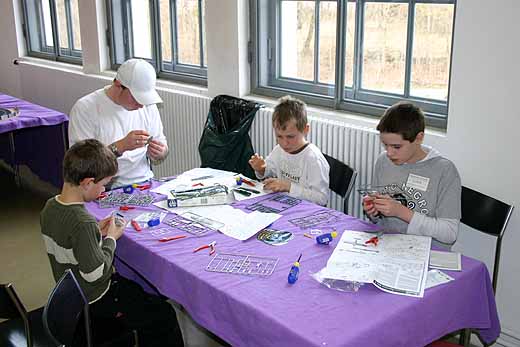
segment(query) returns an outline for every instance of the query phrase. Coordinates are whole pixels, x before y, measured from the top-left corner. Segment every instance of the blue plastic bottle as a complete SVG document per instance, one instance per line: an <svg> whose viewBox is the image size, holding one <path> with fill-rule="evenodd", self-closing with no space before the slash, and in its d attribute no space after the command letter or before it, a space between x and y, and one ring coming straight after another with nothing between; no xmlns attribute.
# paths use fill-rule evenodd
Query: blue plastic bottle
<svg viewBox="0 0 520 347"><path fill-rule="evenodd" d="M323 235L318 235L316 238L316 242L319 244L327 245L337 236L337 232L334 231L330 233L321 234Z"/></svg>
<svg viewBox="0 0 520 347"><path fill-rule="evenodd" d="M300 264L300 260L302 255L301 253L297 261L293 263L288 276L288 283L290 284L294 284L298 279Z"/></svg>

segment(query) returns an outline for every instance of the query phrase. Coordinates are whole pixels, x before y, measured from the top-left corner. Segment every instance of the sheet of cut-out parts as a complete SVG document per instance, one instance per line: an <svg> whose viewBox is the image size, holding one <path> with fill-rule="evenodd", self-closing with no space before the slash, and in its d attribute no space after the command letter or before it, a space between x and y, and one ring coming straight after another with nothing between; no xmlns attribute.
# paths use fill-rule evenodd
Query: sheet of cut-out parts
<svg viewBox="0 0 520 347"><path fill-rule="evenodd" d="M303 229L312 228L320 225L333 223L339 220L340 217L339 212L329 211L325 211L316 213L303 217L296 218L288 220L290 223Z"/></svg>
<svg viewBox="0 0 520 347"><path fill-rule="evenodd" d="M278 258L266 257L238 254L218 253L220 254L215 255L207 266L205 270L212 272L228 273L255 276L263 276L263 277L271 275L276 267L278 262Z"/></svg>
<svg viewBox="0 0 520 347"><path fill-rule="evenodd" d="M148 193L142 193L130 194L119 192L112 191L107 193L106 197L99 199L98 202L100 208L110 208L116 206L121 206L125 205L138 206L145 207L150 205L154 200L154 196Z"/></svg>
<svg viewBox="0 0 520 347"><path fill-rule="evenodd" d="M279 194L277 195L268 197L268 198L258 201L251 205L245 208L252 211L257 211L265 213L279 213L288 209L292 207L296 206L302 202L302 200L283 194Z"/></svg>
<svg viewBox="0 0 520 347"><path fill-rule="evenodd" d="M214 230L207 227L203 225L178 215L174 215L173 217L163 222L164 223L176 229L196 236L200 236Z"/></svg>

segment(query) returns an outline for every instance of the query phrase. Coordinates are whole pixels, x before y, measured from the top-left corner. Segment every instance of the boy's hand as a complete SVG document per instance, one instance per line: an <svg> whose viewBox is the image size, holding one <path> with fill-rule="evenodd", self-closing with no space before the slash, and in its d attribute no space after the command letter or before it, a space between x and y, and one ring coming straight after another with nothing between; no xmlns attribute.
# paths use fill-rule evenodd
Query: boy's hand
<svg viewBox="0 0 520 347"><path fill-rule="evenodd" d="M368 195L363 197L362 204L363 202L363 208L366 214L370 217L376 217L379 213L376 209L374 205L374 203L375 197L373 196Z"/></svg>
<svg viewBox="0 0 520 347"><path fill-rule="evenodd" d="M98 222L99 228L102 236L105 237L107 234L107 232L112 216L109 216L103 219Z"/></svg>
<svg viewBox="0 0 520 347"><path fill-rule="evenodd" d="M249 162L250 166L257 172L264 176L265 173L266 165L265 161L262 156L261 156L256 153L250 158Z"/></svg>
<svg viewBox="0 0 520 347"><path fill-rule="evenodd" d="M112 237L116 240L120 238L124 232L125 223L122 223L122 225L117 225L115 222L115 217L111 216L107 228L106 236L108 236Z"/></svg>
<svg viewBox="0 0 520 347"><path fill-rule="evenodd" d="M291 182L289 181L279 179L275 178L268 178L263 181L265 190L269 190L275 192L289 192L291 187Z"/></svg>
<svg viewBox="0 0 520 347"><path fill-rule="evenodd" d="M152 158L151 159L156 161L161 160L165 158L168 151L168 149L166 145L161 142L157 140L151 140L148 144L147 153L148 157Z"/></svg>
<svg viewBox="0 0 520 347"><path fill-rule="evenodd" d="M404 206L398 201L394 199L388 195L377 195L373 201L375 209L380 213L385 216L390 216L397 217L409 223L411 220L413 215L413 211Z"/></svg>

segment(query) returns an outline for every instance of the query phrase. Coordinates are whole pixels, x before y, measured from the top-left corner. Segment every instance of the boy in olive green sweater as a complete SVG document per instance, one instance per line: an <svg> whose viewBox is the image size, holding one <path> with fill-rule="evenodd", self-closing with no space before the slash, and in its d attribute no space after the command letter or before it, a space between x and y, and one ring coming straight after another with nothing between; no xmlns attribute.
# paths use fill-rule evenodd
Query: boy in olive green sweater
<svg viewBox="0 0 520 347"><path fill-rule="evenodd" d="M117 241L124 231L124 225L116 224L113 216L98 222L86 209L83 203L93 201L105 190L104 186L108 184L118 169L116 157L102 144L96 140L84 140L73 145L66 153L63 164L64 182L61 194L49 199L41 213L41 230L55 280L59 279L68 268L72 270L88 300L94 339L96 335L96 322L106 322L112 320L118 324L124 324L130 329L137 330L140 344L147 346L183 346L183 341L173 308L168 303L143 291L138 284L122 277L115 273L112 266ZM77 335L78 345L84 344L83 325L79 323Z"/></svg>

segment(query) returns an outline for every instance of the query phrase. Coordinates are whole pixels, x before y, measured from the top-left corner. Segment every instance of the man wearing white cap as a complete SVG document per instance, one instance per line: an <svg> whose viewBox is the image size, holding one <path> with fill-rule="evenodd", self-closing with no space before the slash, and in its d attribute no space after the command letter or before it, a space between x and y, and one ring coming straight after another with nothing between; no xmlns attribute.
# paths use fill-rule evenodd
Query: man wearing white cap
<svg viewBox="0 0 520 347"><path fill-rule="evenodd" d="M142 59L129 59L120 66L112 84L85 96L77 101L70 112L69 135L69 141L71 146L78 141L91 138L96 139L108 146L113 153L118 157L119 170L112 183L112 188L119 187L148 180L153 176L150 166L150 162L155 165L161 163L166 157L168 153L167 141L163 132L163 125L156 104L163 102L155 89L156 79L156 73L152 65Z"/></svg>

